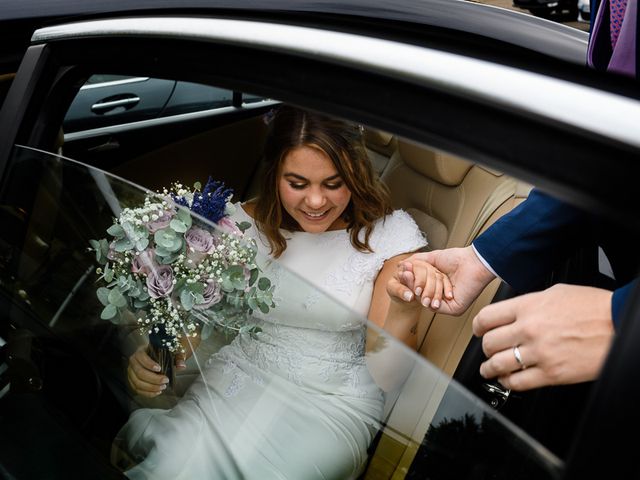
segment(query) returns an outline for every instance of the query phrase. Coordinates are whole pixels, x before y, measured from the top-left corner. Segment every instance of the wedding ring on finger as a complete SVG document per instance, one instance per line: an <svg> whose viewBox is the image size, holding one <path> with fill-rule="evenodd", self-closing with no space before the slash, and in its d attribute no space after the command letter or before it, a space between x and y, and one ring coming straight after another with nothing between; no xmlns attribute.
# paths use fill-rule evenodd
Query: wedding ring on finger
<svg viewBox="0 0 640 480"><path fill-rule="evenodd" d="M523 361L522 358L519 348L519 345L513 347L513 354L521 370L525 370L526 366Z"/></svg>

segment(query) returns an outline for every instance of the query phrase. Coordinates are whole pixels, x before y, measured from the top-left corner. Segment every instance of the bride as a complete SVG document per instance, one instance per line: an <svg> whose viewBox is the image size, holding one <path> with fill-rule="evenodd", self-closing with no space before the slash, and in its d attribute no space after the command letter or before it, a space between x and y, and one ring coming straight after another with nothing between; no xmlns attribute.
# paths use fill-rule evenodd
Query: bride
<svg viewBox="0 0 640 480"><path fill-rule="evenodd" d="M360 128L347 122L282 105L271 122L265 149L267 165L258 199L238 206L232 220L253 224L246 233L256 239L262 261L260 267L275 283L276 308L266 314L255 314L262 330L258 335L240 335L208 359L202 373L174 408L168 410L143 408L134 411L115 441L138 463L124 473L132 479L206 479L235 478L344 479L358 477L366 463L367 449L379 427L384 399L365 362L366 317L414 349L420 305L407 290L405 299L396 274L398 263L427 242L407 212L392 211L387 192L374 173L367 158ZM159 368L141 348L130 357L128 371L130 385L136 393L151 397L162 393L169 379L156 372ZM433 269L430 277L438 280L437 296L443 294L441 274Z"/></svg>

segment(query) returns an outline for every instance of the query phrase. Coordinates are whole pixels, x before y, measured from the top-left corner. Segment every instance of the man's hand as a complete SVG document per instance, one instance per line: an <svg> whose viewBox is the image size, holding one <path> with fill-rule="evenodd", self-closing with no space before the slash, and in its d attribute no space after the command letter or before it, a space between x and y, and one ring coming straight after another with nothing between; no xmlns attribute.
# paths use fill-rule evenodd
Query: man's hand
<svg viewBox="0 0 640 480"><path fill-rule="evenodd" d="M482 336L483 351L488 358L480 367L480 374L486 378L496 378L507 388L520 391L550 385L569 384L593 380L598 376L610 348L614 332L611 313L611 291L590 287L559 284L544 291L521 296L486 306L473 320L473 331L476 336ZM522 365L517 361L514 347L518 347Z"/></svg>

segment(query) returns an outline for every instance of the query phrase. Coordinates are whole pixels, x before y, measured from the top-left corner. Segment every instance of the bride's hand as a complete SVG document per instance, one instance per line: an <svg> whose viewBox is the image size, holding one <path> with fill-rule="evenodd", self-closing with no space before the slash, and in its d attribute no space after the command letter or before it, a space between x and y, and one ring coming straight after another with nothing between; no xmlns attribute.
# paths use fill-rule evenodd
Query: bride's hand
<svg viewBox="0 0 640 480"><path fill-rule="evenodd" d="M189 337L183 336L180 340L182 347L183 352L175 354L175 363L176 369L181 370L186 368L186 360L191 357L197 348L200 343L201 339L200 335L193 337Z"/></svg>
<svg viewBox="0 0 640 480"><path fill-rule="evenodd" d="M448 276L432 265L427 262L416 259L411 262L404 262L400 264L398 270L389 283L387 289L389 294L393 300L400 301L411 302L414 298L420 302L423 306L434 310L438 310L445 295L452 290L451 282ZM408 263L411 268L406 268Z"/></svg>
<svg viewBox="0 0 640 480"><path fill-rule="evenodd" d="M152 359L146 352L147 345L138 348L129 358L129 362L127 370L127 374L130 387L138 394L147 397L154 397L160 395L166 388L169 381L168 377L160 373L161 368L159 364Z"/></svg>

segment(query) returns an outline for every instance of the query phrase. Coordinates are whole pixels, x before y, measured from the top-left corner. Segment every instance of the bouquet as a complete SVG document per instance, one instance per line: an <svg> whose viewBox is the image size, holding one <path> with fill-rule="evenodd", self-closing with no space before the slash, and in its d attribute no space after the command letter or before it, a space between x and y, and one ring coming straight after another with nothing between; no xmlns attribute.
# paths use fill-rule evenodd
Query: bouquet
<svg viewBox="0 0 640 480"><path fill-rule="evenodd" d="M124 209L107 230L108 238L89 241L99 263L97 296L103 307L100 317L118 324L129 324L134 318L138 327L149 334L149 352L171 379L173 375L173 354L183 351L188 338L200 335L206 339L216 327L227 333L256 334L260 329L249 321L254 309L267 313L273 306L273 287L269 279L262 275L256 261L257 245L243 234L251 225L247 222L235 223L229 217L235 208L230 202L233 192L221 183L209 179L204 188L198 183L190 190L177 183L159 193L147 192L142 205ZM214 227L201 219L208 219Z"/></svg>

